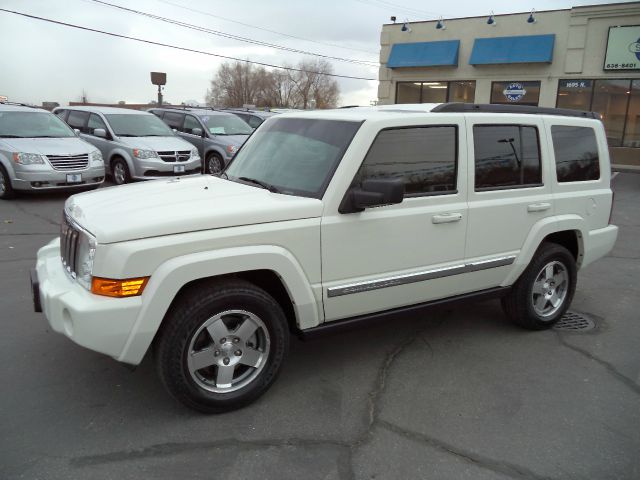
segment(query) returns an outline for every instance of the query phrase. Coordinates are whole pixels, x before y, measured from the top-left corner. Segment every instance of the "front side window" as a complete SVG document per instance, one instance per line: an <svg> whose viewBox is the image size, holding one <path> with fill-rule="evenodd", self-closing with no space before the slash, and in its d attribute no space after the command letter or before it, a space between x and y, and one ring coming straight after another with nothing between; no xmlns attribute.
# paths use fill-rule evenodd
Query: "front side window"
<svg viewBox="0 0 640 480"><path fill-rule="evenodd" d="M102 129L106 132L108 132L106 125L102 119L97 115L92 113L89 118L87 126L88 133L91 135L95 135L95 129Z"/></svg>
<svg viewBox="0 0 640 480"><path fill-rule="evenodd" d="M67 122L73 129L76 129L83 133L88 133L86 126L87 121L89 116L89 112L71 110L68 115Z"/></svg>
<svg viewBox="0 0 640 480"><path fill-rule="evenodd" d="M194 116L190 115L186 115L185 118L183 132L184 130L184 133L192 134L194 129L199 128L197 129L202 129L199 122L198 121Z"/></svg>
<svg viewBox="0 0 640 480"><path fill-rule="evenodd" d="M475 166L475 191L516 188L541 185L542 181L540 153L537 127L532 126L512 125L475 125L473 129L474 134Z"/></svg>
<svg viewBox="0 0 640 480"><path fill-rule="evenodd" d="M253 130L247 123L234 114L218 113L216 114L200 116L201 120L211 134L218 135L250 135Z"/></svg>
<svg viewBox="0 0 640 480"><path fill-rule="evenodd" d="M258 127L264 120L261 118L257 116L253 115L249 116L249 117L247 121L250 127L254 129Z"/></svg>
<svg viewBox="0 0 640 480"><path fill-rule="evenodd" d="M55 138L74 137L75 133L58 117L48 112L6 112L0 112L0 138L34 138L51 137Z"/></svg>
<svg viewBox="0 0 640 480"><path fill-rule="evenodd" d="M173 133L162 120L151 114L107 114L105 116L116 136L125 137L162 136L173 136Z"/></svg>
<svg viewBox="0 0 640 480"><path fill-rule="evenodd" d="M362 122L292 118L278 118L265 124L252 135L239 151L233 161L225 171L226 176L231 180L248 181L242 179L252 179L275 187L282 193L317 198L321 198L329 182L343 155Z"/></svg>
<svg viewBox="0 0 640 480"><path fill-rule="evenodd" d="M170 112L164 112L163 119L166 124L171 128L180 131L182 131L185 115L180 113Z"/></svg>
<svg viewBox="0 0 640 480"><path fill-rule="evenodd" d="M442 193L456 193L457 149L457 128L453 126L429 126L427 127L388 129L381 131L377 136L359 170L354 182L356 185L367 179L388 178L403 178L405 186L405 196L417 196Z"/></svg>
<svg viewBox="0 0 640 480"><path fill-rule="evenodd" d="M551 127L553 145L555 157L557 178L559 182L568 182L592 180L596 180L600 178L598 147L594 130L588 127L564 126L555 125Z"/></svg>

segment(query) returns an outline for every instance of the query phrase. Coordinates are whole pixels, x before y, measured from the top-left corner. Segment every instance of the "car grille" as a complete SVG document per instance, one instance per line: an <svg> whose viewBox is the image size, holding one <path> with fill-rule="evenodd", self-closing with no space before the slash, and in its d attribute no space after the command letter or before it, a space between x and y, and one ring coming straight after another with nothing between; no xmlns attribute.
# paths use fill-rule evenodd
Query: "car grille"
<svg viewBox="0 0 640 480"><path fill-rule="evenodd" d="M80 155L47 155L47 157L54 169L64 171L84 169L88 167L88 154L84 154Z"/></svg>
<svg viewBox="0 0 640 480"><path fill-rule="evenodd" d="M60 250L61 257L64 268L72 277L76 278L76 262L80 233L69 221L66 214L64 214L61 225Z"/></svg>
<svg viewBox="0 0 640 480"><path fill-rule="evenodd" d="M189 160L191 155L191 151L158 151L157 153L162 160L166 162L185 162Z"/></svg>

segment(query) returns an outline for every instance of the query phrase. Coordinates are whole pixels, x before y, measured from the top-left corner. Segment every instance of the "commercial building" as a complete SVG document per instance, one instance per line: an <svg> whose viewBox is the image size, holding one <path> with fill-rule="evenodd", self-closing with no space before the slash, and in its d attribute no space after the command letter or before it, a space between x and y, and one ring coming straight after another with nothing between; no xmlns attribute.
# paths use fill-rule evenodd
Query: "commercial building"
<svg viewBox="0 0 640 480"><path fill-rule="evenodd" d="M465 102L532 105L598 111L605 125L614 163L640 164L640 2L574 7L570 9L431 21L387 24L382 27L378 103L385 104L442 102Z"/></svg>

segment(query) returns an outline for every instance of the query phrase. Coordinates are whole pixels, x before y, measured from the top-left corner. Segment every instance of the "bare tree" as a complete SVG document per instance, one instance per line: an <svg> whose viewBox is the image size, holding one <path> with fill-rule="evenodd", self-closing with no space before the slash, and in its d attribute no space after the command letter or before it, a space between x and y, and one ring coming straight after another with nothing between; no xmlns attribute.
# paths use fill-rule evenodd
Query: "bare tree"
<svg viewBox="0 0 640 480"><path fill-rule="evenodd" d="M301 71L295 72L292 76L299 97L300 107L304 109L310 108L334 108L337 104L339 97L339 88L336 81L326 74L331 74L333 71L332 66L325 60L311 61L302 62L297 66Z"/></svg>

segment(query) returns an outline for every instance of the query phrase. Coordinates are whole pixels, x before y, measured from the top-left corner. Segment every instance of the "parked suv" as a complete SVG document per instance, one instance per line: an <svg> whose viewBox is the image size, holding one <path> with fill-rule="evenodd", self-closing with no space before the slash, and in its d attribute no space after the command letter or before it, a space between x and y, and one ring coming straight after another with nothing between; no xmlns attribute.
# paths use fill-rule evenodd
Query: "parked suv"
<svg viewBox="0 0 640 480"><path fill-rule="evenodd" d="M114 182L119 185L129 182L133 179L141 180L201 173L202 163L197 149L174 134L172 130L154 116L146 112L123 108L105 107L78 107L54 108L54 113L65 121L70 126L80 132L81 137L97 147L101 151Z"/></svg>
<svg viewBox="0 0 640 480"><path fill-rule="evenodd" d="M568 309L576 289L577 271L610 252L619 230L609 222L612 205L609 159L605 131L596 113L493 105L427 104L415 110L368 108L284 114L269 120L253 134L221 177L206 176L127 187L129 192L111 189L72 196L65 205L61 237L40 249L32 280L36 311L43 309L52 328L84 346L130 364L138 364L151 346L160 376L171 394L190 407L212 413L236 408L253 401L273 383L284 361L292 332L310 336L432 306L464 299L499 297L508 317L526 329L549 329ZM120 202L124 194L136 202Z"/></svg>
<svg viewBox="0 0 640 480"><path fill-rule="evenodd" d="M105 171L101 154L96 148L80 139L64 122L46 110L28 106L0 103L0 199L12 198L16 190L45 191L60 189L97 188L104 181Z"/></svg>
<svg viewBox="0 0 640 480"><path fill-rule="evenodd" d="M254 130L264 122L268 118L277 114L276 113L267 111L245 109L236 109L230 108L225 110L226 111L235 115L242 119L244 121Z"/></svg>
<svg viewBox="0 0 640 480"><path fill-rule="evenodd" d="M195 145L205 162L205 173L219 174L231 160L248 137L254 130L233 114L217 110L198 108L154 108L149 111L160 118L169 126L175 130L181 137Z"/></svg>

